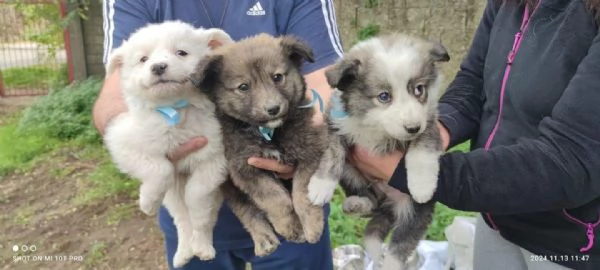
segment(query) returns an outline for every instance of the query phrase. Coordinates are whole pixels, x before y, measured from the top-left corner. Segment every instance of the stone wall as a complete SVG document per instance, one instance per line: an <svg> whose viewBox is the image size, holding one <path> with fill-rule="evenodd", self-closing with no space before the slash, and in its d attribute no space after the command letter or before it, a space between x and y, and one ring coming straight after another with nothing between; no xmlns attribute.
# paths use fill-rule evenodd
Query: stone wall
<svg viewBox="0 0 600 270"><path fill-rule="evenodd" d="M397 31L419 35L441 41L447 48L451 57L451 62L441 65L446 78L446 84L454 76L459 67L461 61L469 47L473 35L485 7L486 1L476 0L335 0L337 21L344 46L346 50L358 40L360 32L379 27L381 34Z"/></svg>
<svg viewBox="0 0 600 270"><path fill-rule="evenodd" d="M481 16L486 1L478 0L334 0L337 20L343 44L346 49L357 41L358 33L378 26L381 34L393 31L401 31L424 36L440 40L447 48L451 56L451 62L442 66L448 80L454 75L462 58L469 46L473 34ZM103 45L102 11L101 0L91 0L87 20L81 20L86 59L86 67L88 75L103 75L104 71L102 63Z"/></svg>

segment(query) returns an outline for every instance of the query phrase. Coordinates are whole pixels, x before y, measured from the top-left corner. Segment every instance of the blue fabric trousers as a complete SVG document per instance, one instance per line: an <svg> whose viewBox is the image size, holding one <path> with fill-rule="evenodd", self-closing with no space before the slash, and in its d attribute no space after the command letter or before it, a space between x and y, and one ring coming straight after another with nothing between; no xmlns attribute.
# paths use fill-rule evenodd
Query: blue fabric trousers
<svg viewBox="0 0 600 270"><path fill-rule="evenodd" d="M280 238L281 243L274 253L264 257L258 257L254 255L254 247L250 246L221 248L216 247L217 253L215 259L210 261L202 261L195 257L185 266L177 269L186 270L245 270L246 263L250 263L253 270L333 270L333 265L330 241L330 234L326 217L323 235L318 243L312 244L304 243L300 244L287 242ZM164 207L161 207L159 214L160 227L163 232L165 240L166 255L170 269L175 269L173 266L173 257L176 251L178 241L177 234L172 218Z"/></svg>

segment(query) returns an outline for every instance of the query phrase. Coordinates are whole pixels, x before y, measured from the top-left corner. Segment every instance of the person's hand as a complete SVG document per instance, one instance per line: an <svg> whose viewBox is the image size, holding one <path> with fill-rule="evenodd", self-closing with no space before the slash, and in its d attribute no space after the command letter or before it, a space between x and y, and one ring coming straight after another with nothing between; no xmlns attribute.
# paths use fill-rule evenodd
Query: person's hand
<svg viewBox="0 0 600 270"><path fill-rule="evenodd" d="M351 151L350 155L348 157L349 162L355 166L363 175L371 180L383 182L387 184L391 178L398 164L403 157L404 153L397 151L391 154L382 156L373 155L365 148L358 146L354 146Z"/></svg>
<svg viewBox="0 0 600 270"><path fill-rule="evenodd" d="M295 168L291 166L279 163L278 161L272 159L256 157L252 157L248 159L248 164L258 168L275 172L281 179L292 179ZM169 160L174 163L184 158L188 155L203 148L208 143L208 139L203 136L199 136L193 138L187 142L181 145L176 149L172 152L167 155Z"/></svg>
<svg viewBox="0 0 600 270"><path fill-rule="evenodd" d="M350 155L348 157L349 162L355 166L362 174L371 180L375 180L383 182L387 184L391 178L398 164L404 156L404 153L398 151L388 155L378 156L370 154L368 150L359 146L354 146L351 151ZM437 125L439 130L442 141L443 149L446 150L448 146L450 138L448 130L438 121Z"/></svg>
<svg viewBox="0 0 600 270"><path fill-rule="evenodd" d="M168 159L172 162L175 163L190 154L203 148L208 143L208 139L203 136L199 136L191 139L187 142L181 145L176 149L172 152L167 155Z"/></svg>
<svg viewBox="0 0 600 270"><path fill-rule="evenodd" d="M295 171L295 167L281 163L276 160L272 159L257 157L250 157L248 160L248 164L257 168L272 171L277 174L280 179L292 179Z"/></svg>

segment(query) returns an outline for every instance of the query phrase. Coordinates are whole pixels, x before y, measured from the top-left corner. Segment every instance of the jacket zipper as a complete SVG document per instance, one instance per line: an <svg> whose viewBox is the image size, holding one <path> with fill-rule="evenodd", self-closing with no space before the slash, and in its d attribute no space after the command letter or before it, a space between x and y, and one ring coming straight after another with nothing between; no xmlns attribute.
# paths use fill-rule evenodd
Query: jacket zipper
<svg viewBox="0 0 600 270"><path fill-rule="evenodd" d="M492 130L489 135L484 147L486 151L490 149L493 140L499 127L501 119L503 112L503 103L506 90L506 86L515 57L521 45L522 40L524 34L528 27L529 23L530 16L536 11L540 4L542 0L538 0L537 4L531 14L529 14L529 6L526 4L523 17L519 31L515 35L513 45L507 57L507 61L501 86L498 115L494 126ZM497 226L493 220L490 213L486 213L489 222L494 230L498 230Z"/></svg>
<svg viewBox="0 0 600 270"><path fill-rule="evenodd" d="M588 240L587 246L581 247L579 251L582 253L588 252L594 245L594 241L595 235L594 231L596 227L600 225L600 210L598 214L599 215L598 220L594 223L587 223L580 220L569 214L566 210L567 209L563 209L563 214L569 219L574 222L584 226L587 228L586 233Z"/></svg>

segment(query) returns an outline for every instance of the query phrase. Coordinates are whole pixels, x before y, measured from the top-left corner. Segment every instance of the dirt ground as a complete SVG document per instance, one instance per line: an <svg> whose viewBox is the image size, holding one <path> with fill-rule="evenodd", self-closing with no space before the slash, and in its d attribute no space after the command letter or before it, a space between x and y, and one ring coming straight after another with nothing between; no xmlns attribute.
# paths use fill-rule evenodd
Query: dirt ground
<svg viewBox="0 0 600 270"><path fill-rule="evenodd" d="M155 218L143 215L137 208L136 203L127 198L114 197L92 205L77 203L75 197L85 179L94 169L96 161L83 161L78 158L78 149L62 149L28 172L20 172L0 178L0 269L167 269L164 259L162 237ZM25 97L21 98L0 98L0 125L5 116L30 104L36 98ZM24 252L22 248L31 249ZM13 252L15 245L18 250Z"/></svg>

